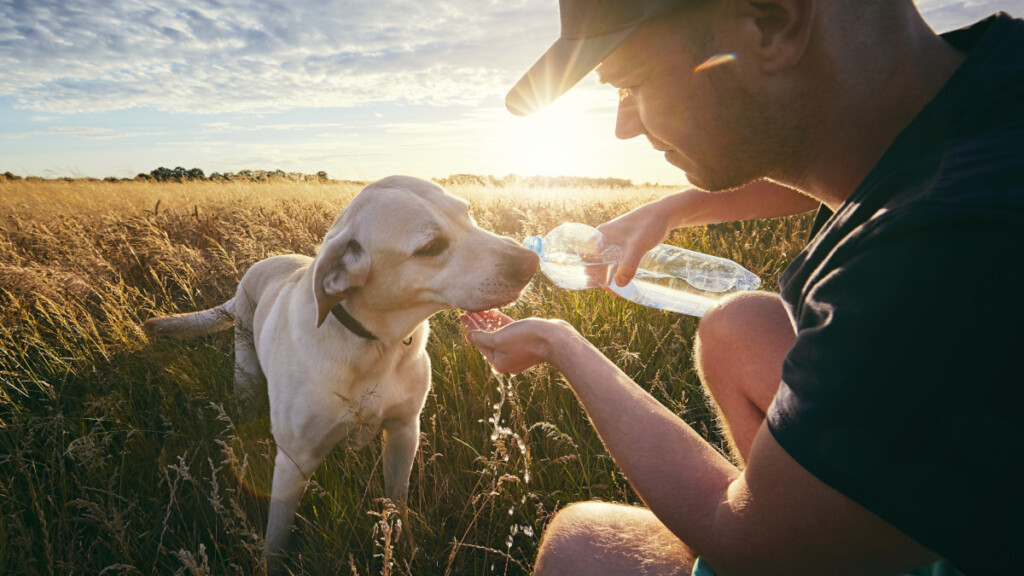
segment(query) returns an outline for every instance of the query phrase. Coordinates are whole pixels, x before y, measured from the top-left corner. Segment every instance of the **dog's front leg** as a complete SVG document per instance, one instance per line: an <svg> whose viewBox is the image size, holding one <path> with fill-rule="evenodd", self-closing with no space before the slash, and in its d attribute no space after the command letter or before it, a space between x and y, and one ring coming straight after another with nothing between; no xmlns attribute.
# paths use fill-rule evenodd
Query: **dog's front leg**
<svg viewBox="0 0 1024 576"><path fill-rule="evenodd" d="M293 520L302 496L305 490L309 475L300 470L300 464L306 465L310 463L297 461L279 446L275 461L268 521L264 547L267 560L267 574L272 575L282 573L282 567L279 556L285 547ZM314 469L316 465L311 465L309 469Z"/></svg>
<svg viewBox="0 0 1024 576"><path fill-rule="evenodd" d="M406 419L388 421L384 423L384 451L383 455L385 490L385 495L395 503L404 506L407 501L409 485L409 479L419 440L419 422L418 414L413 417Z"/></svg>
<svg viewBox="0 0 1024 576"><path fill-rule="evenodd" d="M416 547L407 507L410 475L419 441L419 419L417 415L405 420L395 420L384 423L384 452L383 456L384 468L385 494L397 507L405 527L406 543L410 558L415 557Z"/></svg>

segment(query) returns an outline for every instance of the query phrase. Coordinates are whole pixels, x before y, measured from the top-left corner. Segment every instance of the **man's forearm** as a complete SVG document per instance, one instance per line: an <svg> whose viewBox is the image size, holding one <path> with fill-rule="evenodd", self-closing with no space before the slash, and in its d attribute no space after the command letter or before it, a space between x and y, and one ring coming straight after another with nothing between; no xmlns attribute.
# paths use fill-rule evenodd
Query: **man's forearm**
<svg viewBox="0 0 1024 576"><path fill-rule="evenodd" d="M726 502L729 485L741 472L685 423L630 379L610 361L578 334L558 330L552 337L555 353L551 362L569 381L612 457L624 473L637 493L666 526L684 541L698 549L715 532L713 525L720 505Z"/></svg>
<svg viewBox="0 0 1024 576"><path fill-rule="evenodd" d="M658 200L659 208L669 213L670 229L686 226L704 225L723 222L779 217L802 213L816 208L820 202L795 190L764 180L753 182L734 190L718 192L707 192L693 188L685 190Z"/></svg>

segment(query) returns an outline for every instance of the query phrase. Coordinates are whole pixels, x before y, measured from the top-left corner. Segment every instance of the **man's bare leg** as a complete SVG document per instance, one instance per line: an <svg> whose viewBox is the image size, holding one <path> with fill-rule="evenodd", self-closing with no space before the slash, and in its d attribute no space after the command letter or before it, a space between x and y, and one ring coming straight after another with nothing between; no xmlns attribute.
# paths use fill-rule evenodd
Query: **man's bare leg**
<svg viewBox="0 0 1024 576"><path fill-rule="evenodd" d="M535 576L588 575L684 576L690 574L696 556L645 508L597 502L585 502L571 505L559 512L548 525L541 542L535 566Z"/></svg>
<svg viewBox="0 0 1024 576"><path fill-rule="evenodd" d="M779 388L784 357L795 341L795 333L781 298L777 295L764 292L751 292L734 296L708 311L699 324L695 346L695 361L701 380L717 406L722 423L735 451L745 462L755 435L765 418L767 410Z"/></svg>

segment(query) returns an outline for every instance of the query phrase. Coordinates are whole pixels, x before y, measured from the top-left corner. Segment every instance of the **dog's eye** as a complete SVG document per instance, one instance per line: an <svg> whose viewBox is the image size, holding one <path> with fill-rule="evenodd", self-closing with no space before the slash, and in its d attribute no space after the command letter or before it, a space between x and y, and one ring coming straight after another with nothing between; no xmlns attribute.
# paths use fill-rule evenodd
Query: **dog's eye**
<svg viewBox="0 0 1024 576"><path fill-rule="evenodd" d="M414 254L416 256L435 256L440 254L448 248L449 242L446 238L441 237L436 238L426 245L417 250Z"/></svg>

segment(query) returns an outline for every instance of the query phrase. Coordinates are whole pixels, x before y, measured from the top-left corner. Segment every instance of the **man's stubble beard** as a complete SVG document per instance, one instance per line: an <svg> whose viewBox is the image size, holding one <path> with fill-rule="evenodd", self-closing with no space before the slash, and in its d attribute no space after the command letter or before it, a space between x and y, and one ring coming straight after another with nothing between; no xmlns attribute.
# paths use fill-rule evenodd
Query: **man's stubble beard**
<svg viewBox="0 0 1024 576"><path fill-rule="evenodd" d="M666 155L667 160L684 171L691 185L709 192L728 191L765 178L785 182L786 176L800 170L799 144L805 131L799 120L787 120L783 114L786 110L764 97L725 81L715 82L718 86L717 92L721 103L717 117L709 123L710 129L725 137L719 140L719 148L699 158L690 158L687 166Z"/></svg>

